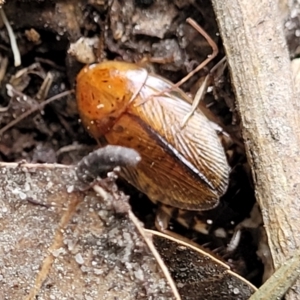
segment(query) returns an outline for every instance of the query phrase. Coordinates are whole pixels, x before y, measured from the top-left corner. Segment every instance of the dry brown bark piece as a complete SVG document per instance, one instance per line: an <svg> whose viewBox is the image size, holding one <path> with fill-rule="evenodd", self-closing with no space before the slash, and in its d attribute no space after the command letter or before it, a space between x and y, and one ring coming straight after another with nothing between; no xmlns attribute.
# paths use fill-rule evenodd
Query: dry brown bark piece
<svg viewBox="0 0 300 300"><path fill-rule="evenodd" d="M92 192L84 193L72 191L74 186L75 180L74 168L56 165L10 164L0 163L0 170L0 258L1 272L0 299L36 299L37 294L41 299L61 299L75 297L89 299L147 299L151 296L155 299L174 299L171 291L154 258L148 249L136 228L126 214L118 213L112 205L113 201L113 194L107 193L107 198L104 202Z"/></svg>
<svg viewBox="0 0 300 300"><path fill-rule="evenodd" d="M199 246L195 246L182 240L161 233L148 230L153 236L153 241L170 272L177 286L182 299L217 299L221 297L222 300L236 300L234 299L244 300L248 299L256 290L256 288L240 276L230 270L229 266L224 263Z"/></svg>
<svg viewBox="0 0 300 300"><path fill-rule="evenodd" d="M256 197L261 209L274 264L276 268L293 255L300 245L299 202L300 189L299 122L299 104L293 83L290 62L278 7L274 1L265 0L253 2L245 0L224 1L212 0L231 71L232 82L236 95L237 105L241 118L243 136L249 161L251 165L255 184ZM288 299L299 299L300 285L296 284L293 289L293 294L289 293Z"/></svg>

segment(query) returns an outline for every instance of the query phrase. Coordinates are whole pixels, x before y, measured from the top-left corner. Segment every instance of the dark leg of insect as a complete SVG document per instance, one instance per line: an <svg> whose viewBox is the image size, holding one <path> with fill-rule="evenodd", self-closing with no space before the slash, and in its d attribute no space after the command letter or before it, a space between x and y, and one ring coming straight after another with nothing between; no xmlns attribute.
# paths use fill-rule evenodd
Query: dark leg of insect
<svg viewBox="0 0 300 300"><path fill-rule="evenodd" d="M175 239L178 240L195 247L201 250L201 251L205 251L207 252L208 250L203 248L202 246L183 236L167 229L170 219L173 218L186 228L190 228L189 227L186 221L181 217L179 217L174 218L174 210L175 211L178 213L177 209L172 207L161 204L159 205L156 215L155 225L158 231L162 232ZM197 225L197 229L194 227L192 228L202 233L207 234L209 232L207 224L203 222L199 222ZM185 212L183 210L180 210L178 211ZM179 212L178 216L181 214Z"/></svg>
<svg viewBox="0 0 300 300"><path fill-rule="evenodd" d="M233 251L238 247L243 229L257 229L261 226L263 225L262 219L258 204L256 203L253 207L250 213L250 217L244 220L235 227L233 235L230 241L227 246L227 250L229 251Z"/></svg>
<svg viewBox="0 0 300 300"><path fill-rule="evenodd" d="M156 214L156 219L155 223L156 227L159 231L165 232L167 230L169 222L171 218L175 220L184 227L193 229L203 234L209 234L210 226L204 221L196 217L201 213L197 212L193 212L179 209L172 207L166 205L160 204Z"/></svg>
<svg viewBox="0 0 300 300"><path fill-rule="evenodd" d="M156 215L155 225L157 229L158 230L165 233L173 233L167 229L171 218L175 220L184 227L194 229L194 230L203 234L209 234L209 225L202 220L195 218L192 213L188 211L182 210L176 208L161 204L158 209ZM186 214L190 214L190 218L186 218Z"/></svg>
<svg viewBox="0 0 300 300"><path fill-rule="evenodd" d="M162 232L177 240L180 240L196 247L202 249L199 245L188 239L183 236L180 235L167 229L172 214L173 208L168 206L163 205L159 205L158 209L156 214L155 225L158 231Z"/></svg>
<svg viewBox="0 0 300 300"><path fill-rule="evenodd" d="M156 213L155 224L156 227L158 231L160 231L166 233L171 218L174 208L161 204L158 208Z"/></svg>
<svg viewBox="0 0 300 300"><path fill-rule="evenodd" d="M205 212L190 211L179 209L162 204L159 204L156 215L155 225L158 231L162 232L190 244L190 241L184 237L173 232L167 229L171 218L186 228L192 229L202 234L207 235L211 235L218 239L227 239L231 236L226 248L226 252L227 254L231 253L236 250L240 242L243 229L248 228L256 228L257 225L252 224L253 217L244 221L239 224L233 229L226 228L220 227L214 227L214 223L212 219L207 219Z"/></svg>
<svg viewBox="0 0 300 300"><path fill-rule="evenodd" d="M216 64L206 76L204 80L198 90L193 100L192 107L190 111L183 119L181 123L181 127L183 128L189 119L194 113L199 106L199 105L206 93L206 91L211 82L213 78L213 75L216 69L221 65L225 66L226 64L226 57L225 57L222 59ZM224 71L224 67L222 70Z"/></svg>
<svg viewBox="0 0 300 300"><path fill-rule="evenodd" d="M234 233L230 241L227 246L226 250L229 252L231 252L237 249L238 246L240 242L242 232L241 229L236 229L234 232Z"/></svg>

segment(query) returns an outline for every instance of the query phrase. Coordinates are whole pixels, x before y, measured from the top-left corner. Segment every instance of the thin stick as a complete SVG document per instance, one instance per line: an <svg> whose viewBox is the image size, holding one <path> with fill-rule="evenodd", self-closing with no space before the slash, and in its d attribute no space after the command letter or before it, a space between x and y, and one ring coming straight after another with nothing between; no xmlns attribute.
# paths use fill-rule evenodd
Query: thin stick
<svg viewBox="0 0 300 300"><path fill-rule="evenodd" d="M217 56L218 52L218 48L216 44L212 39L200 25L195 22L192 18L189 18L185 21L188 23L196 30L205 38L212 49L212 54L208 56L205 60L192 71L178 82L172 86L172 88L165 90L161 92L154 96L160 96L171 91L176 88L177 88L192 77L194 74L198 72ZM189 119L194 113L198 106L200 101L202 98L204 94L204 90L208 81L210 74L206 76L205 81L201 86L197 93L195 98L190 112L186 115L181 123L181 127L184 127Z"/></svg>
<svg viewBox="0 0 300 300"><path fill-rule="evenodd" d="M198 72L204 67L217 56L218 52L218 48L216 44L212 39L200 25L195 22L192 18L187 18L186 22L188 23L204 37L213 50L211 55L208 57L199 65L192 71L178 82L172 86L172 88L161 92L157 95L155 96L159 96L167 92L171 92L173 88L177 88L192 77L194 74Z"/></svg>
<svg viewBox="0 0 300 300"><path fill-rule="evenodd" d="M13 31L12 27L11 27L3 9L4 8L0 8L0 15L6 27L10 41L13 54L14 58L14 66L17 67L21 65L21 58L19 50L17 45L16 38Z"/></svg>
<svg viewBox="0 0 300 300"><path fill-rule="evenodd" d="M213 51L211 55L207 58L199 65L192 71L173 86L177 88L192 77L194 74L198 72L217 56L218 52L218 48L216 44L212 39L200 25L195 22L192 18L189 18L185 21L188 23L203 36L211 47Z"/></svg>

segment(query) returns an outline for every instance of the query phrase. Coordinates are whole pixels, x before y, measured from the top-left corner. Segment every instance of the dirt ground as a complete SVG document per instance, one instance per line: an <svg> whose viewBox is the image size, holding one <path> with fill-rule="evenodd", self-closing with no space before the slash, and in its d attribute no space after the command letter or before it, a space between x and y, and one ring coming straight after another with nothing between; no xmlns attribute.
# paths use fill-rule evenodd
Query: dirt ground
<svg viewBox="0 0 300 300"><path fill-rule="evenodd" d="M104 60L118 60L138 63L145 59L151 62L146 64L149 69L175 83L201 63L212 51L206 40L185 21L188 17L192 18L203 27L218 46L219 52L216 59L180 87L187 93L193 97L204 78L209 72L225 55L211 4L208 0L189 1L185 0L168 1L143 0L113 1L97 0L83 1L77 0L55 1L7 1L4 7L5 14L12 27L21 57L21 64L16 67L8 33L4 23L0 20L0 160L6 162L18 162L24 160L33 163L58 163L70 165L77 163L82 157L96 147L96 143L86 132L80 123L73 90L75 86L77 73L86 64ZM231 138L231 144L225 144L232 170L228 192L222 197L220 207L207 212L203 218L215 221L211 232L220 227L232 232L233 226L248 217L255 200L249 169L245 156L239 126L239 118L235 110L234 99L227 67L223 70L215 73L210 88L202 104L211 118L225 129ZM199 234L172 222L171 226L173 230L214 251L238 273L257 285L261 285L263 266L256 254L257 248L252 230L243 232L240 244L234 252L226 253L226 246L229 240ZM155 207L146 197L120 180L120 187L130 195L133 209L149 228L154 228L154 215ZM295 35L299 26L299 17L295 13L286 24L286 31L292 59L299 55L299 35ZM54 96L59 96L45 106L44 102Z"/></svg>

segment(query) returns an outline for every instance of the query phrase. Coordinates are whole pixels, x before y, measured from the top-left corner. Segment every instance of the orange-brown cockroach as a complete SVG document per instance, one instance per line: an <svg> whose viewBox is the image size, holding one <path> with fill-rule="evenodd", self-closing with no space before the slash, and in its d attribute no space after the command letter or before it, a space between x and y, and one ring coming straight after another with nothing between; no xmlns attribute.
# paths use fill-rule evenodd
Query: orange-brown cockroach
<svg viewBox="0 0 300 300"><path fill-rule="evenodd" d="M131 63L112 61L108 61L83 68L77 77L77 88L76 92L79 112L83 124L91 135L97 139L104 137L108 144L130 147L139 152L142 158L140 163L135 167L127 167L123 169L122 174L125 179L149 196L152 201L159 202L181 209L201 211L211 209L217 205L220 197L224 194L227 188L229 175L229 168L223 148L213 125L200 110L196 110L194 114L190 116L184 127L181 126L182 119L191 111L190 99L184 92L165 79L150 73L145 69ZM167 91L163 95L160 91Z"/></svg>

